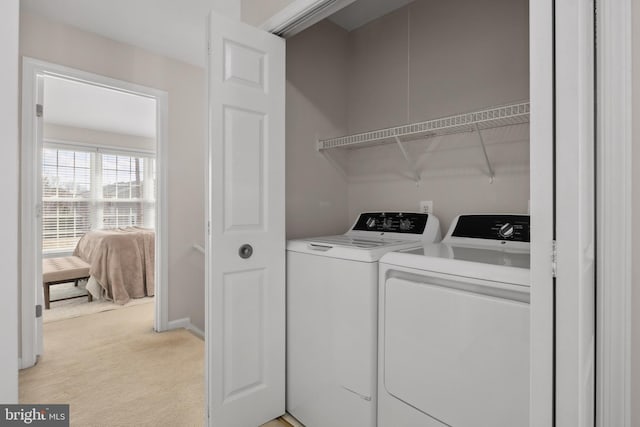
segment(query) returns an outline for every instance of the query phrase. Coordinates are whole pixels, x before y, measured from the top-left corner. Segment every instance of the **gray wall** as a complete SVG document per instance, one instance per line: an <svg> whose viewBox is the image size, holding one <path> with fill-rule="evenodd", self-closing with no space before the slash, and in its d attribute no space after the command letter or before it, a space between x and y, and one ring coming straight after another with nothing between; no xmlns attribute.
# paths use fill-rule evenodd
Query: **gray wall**
<svg viewBox="0 0 640 427"><path fill-rule="evenodd" d="M337 118L334 131L312 125L318 116L308 104L306 111L288 94L288 130L296 126L303 131L292 140L288 132L288 183L297 183L297 189L287 188L287 198L298 198L299 202L289 204L287 221L297 221L293 235L318 234L320 223L338 231L346 229L360 212L370 210L417 210L420 200L433 200L435 213L441 219L444 233L455 215L464 212L527 212L529 195L529 135L528 124L484 131L488 154L496 173L495 181L490 185L477 134L465 134L406 143L406 147L422 173L423 180L418 186L411 180L407 165L395 145L353 150L342 154L348 177L346 188L347 216L341 226L336 223L340 215L326 216L308 215L314 204L329 197L337 200L344 197L345 187L326 185L327 173L316 177L307 172L328 166L326 159L310 151L311 139L317 136L325 138L434 118L529 99L528 28L528 0L453 0L446 2L431 0L417 0L410 4L349 33L326 22L322 24L325 33L329 28L344 35L331 44L312 44L307 33L320 31L316 26L288 40L288 65L297 62L309 64L306 78L295 85L297 91L333 96L336 104L344 101L341 91L346 87L346 133ZM323 57L341 54L345 48L338 42L347 38L347 82L336 75L341 69ZM326 110L327 100L322 107L312 95L306 98L318 110ZM323 198L314 199L314 185L327 190ZM293 150L302 151L298 144L304 144L307 155L303 158ZM331 79L319 67L331 65ZM306 191L310 191L308 199L298 197ZM306 226L314 231L305 234Z"/></svg>
<svg viewBox="0 0 640 427"><path fill-rule="evenodd" d="M0 336L2 340L0 347L0 402L7 404L18 402L18 322L18 256L19 252L18 241L19 226L18 215L18 166L19 162L18 119L18 79L19 73L18 56L19 32L18 28L19 18L19 0L3 0L0 5L0 69L0 136L2 155L0 159L0 197L6 209L0 210L0 219L4 228L0 250L0 271L2 275L0 306Z"/></svg>
<svg viewBox="0 0 640 427"><path fill-rule="evenodd" d="M169 282L169 321L189 317L197 328L204 328L204 257L192 248L193 242L204 244L204 205L206 104L205 73L204 69L151 53L147 51L68 26L50 21L36 15L23 13L20 18L20 54L27 56L166 91L169 95L168 192L168 260Z"/></svg>
<svg viewBox="0 0 640 427"><path fill-rule="evenodd" d="M429 119L529 99L528 0L453 0L445 2L433 0L417 0L407 6L353 31L349 39L352 56L349 99L349 133ZM465 134L409 143L407 147L422 173L423 179L418 187L407 176L407 165L395 146L351 151L349 158L349 217L352 222L360 211L376 209L418 210L419 200L433 200L435 214L441 219L444 233L455 215L465 212L527 212L529 195L529 164L528 125L484 131L488 154L496 173L493 185L483 174L486 169L477 134Z"/></svg>
<svg viewBox="0 0 640 427"><path fill-rule="evenodd" d="M347 220L347 182L316 149L316 139L317 135L344 134L347 129L347 70L349 55L346 31L327 21L323 21L287 41L286 132L286 213L287 238L344 233Z"/></svg>
<svg viewBox="0 0 640 427"><path fill-rule="evenodd" d="M241 0L241 20L251 25L258 26L296 0Z"/></svg>

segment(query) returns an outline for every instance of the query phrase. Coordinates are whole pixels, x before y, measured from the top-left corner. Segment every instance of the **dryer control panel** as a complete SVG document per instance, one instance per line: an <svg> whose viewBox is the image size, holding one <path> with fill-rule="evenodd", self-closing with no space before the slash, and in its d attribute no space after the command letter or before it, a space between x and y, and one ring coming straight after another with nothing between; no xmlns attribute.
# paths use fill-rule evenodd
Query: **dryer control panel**
<svg viewBox="0 0 640 427"><path fill-rule="evenodd" d="M414 234L418 235L423 234L429 215L430 214L406 212L375 212L371 213L362 213L351 230L360 231L366 231L388 233L393 233Z"/></svg>
<svg viewBox="0 0 640 427"><path fill-rule="evenodd" d="M529 215L460 215L451 236L456 237L522 242L530 242L530 219Z"/></svg>

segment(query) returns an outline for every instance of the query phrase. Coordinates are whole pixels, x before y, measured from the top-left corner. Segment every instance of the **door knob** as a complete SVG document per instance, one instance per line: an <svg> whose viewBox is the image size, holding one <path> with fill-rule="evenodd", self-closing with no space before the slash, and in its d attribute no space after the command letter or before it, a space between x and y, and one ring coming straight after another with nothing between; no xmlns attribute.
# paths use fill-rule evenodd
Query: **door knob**
<svg viewBox="0 0 640 427"><path fill-rule="evenodd" d="M241 258L246 259L250 258L252 256L253 250L252 246L249 244L243 244L239 249L238 253Z"/></svg>

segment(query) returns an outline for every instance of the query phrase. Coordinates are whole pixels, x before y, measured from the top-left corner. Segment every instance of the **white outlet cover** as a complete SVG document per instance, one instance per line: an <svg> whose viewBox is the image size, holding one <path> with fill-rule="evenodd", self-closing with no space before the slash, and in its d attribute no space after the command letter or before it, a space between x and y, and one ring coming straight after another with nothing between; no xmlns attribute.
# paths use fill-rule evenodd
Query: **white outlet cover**
<svg viewBox="0 0 640 427"><path fill-rule="evenodd" d="M433 201L421 201L419 204L419 209L421 213L433 214Z"/></svg>

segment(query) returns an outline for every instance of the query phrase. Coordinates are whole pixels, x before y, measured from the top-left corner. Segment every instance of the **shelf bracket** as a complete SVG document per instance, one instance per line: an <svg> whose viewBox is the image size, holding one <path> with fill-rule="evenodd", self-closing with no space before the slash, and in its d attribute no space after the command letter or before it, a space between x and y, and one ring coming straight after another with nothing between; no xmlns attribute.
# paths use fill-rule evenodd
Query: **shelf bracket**
<svg viewBox="0 0 640 427"><path fill-rule="evenodd" d="M475 128L478 134L479 139L482 149L484 157L489 173L489 179L490 183L493 183L494 181L495 174L487 154L486 149L485 143L480 129L477 122L476 124L475 122Z"/></svg>
<svg viewBox="0 0 640 427"><path fill-rule="evenodd" d="M417 187L421 180L420 175L414 163L408 154L403 144L398 136L396 134L395 140L401 152L410 168L412 174Z"/></svg>
<svg viewBox="0 0 640 427"><path fill-rule="evenodd" d="M322 148L320 142L318 138L316 138L316 145L317 151L319 151L331 165L335 169L338 171L345 180L348 178L346 171L338 161L330 154L329 150Z"/></svg>

